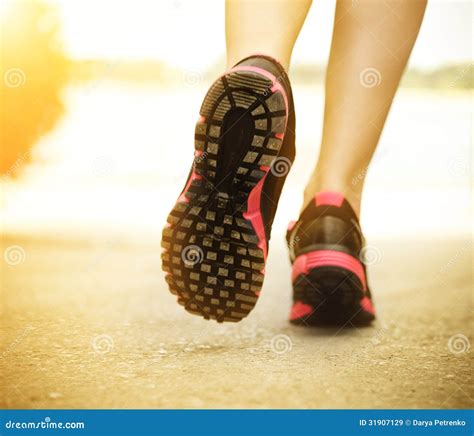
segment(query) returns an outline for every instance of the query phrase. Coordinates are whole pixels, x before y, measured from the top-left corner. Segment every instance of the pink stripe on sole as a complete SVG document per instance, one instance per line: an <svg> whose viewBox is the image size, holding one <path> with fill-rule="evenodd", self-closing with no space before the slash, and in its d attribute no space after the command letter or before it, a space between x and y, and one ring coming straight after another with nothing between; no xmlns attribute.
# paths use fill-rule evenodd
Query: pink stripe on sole
<svg viewBox="0 0 474 436"><path fill-rule="evenodd" d="M180 202L184 202L189 203L189 199L185 195L194 180L201 180L203 177L194 172L194 169L184 189L179 197L177 201Z"/></svg>
<svg viewBox="0 0 474 436"><path fill-rule="evenodd" d="M264 257L264 261L266 261L267 255L267 246L264 223L260 208L260 203L262 190L264 182L268 173L268 169L266 173L262 178L252 190L248 198L247 203L247 211L243 213L243 217L251 222L254 230L256 233L259 240L258 246L263 252Z"/></svg>

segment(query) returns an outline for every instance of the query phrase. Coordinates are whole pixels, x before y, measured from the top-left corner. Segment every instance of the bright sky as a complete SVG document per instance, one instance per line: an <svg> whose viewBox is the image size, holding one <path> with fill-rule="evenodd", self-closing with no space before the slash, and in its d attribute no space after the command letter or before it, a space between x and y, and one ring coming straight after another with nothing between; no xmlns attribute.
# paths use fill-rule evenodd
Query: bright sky
<svg viewBox="0 0 474 436"><path fill-rule="evenodd" d="M188 68L204 68L216 62L225 53L224 22L224 0L49 0L59 6L63 23L66 48L74 58L155 59ZM429 68L451 62L472 61L472 27L473 9L471 1L430 0L421 33L411 59L411 66ZM293 57L293 62L325 63L328 53L332 28L335 0L315 0L297 44Z"/></svg>

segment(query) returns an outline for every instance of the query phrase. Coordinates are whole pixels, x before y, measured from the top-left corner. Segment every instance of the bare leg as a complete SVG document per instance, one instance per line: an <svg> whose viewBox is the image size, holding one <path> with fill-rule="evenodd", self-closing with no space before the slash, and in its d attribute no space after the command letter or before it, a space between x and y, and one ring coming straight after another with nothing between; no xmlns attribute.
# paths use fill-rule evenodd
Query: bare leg
<svg viewBox="0 0 474 436"><path fill-rule="evenodd" d="M337 191L344 193L358 215L365 174L377 144L402 74L418 34L426 6L426 0L338 0L336 10L334 31L326 82L326 101L322 142L319 160L304 193L304 205L311 201L317 191Z"/></svg>
<svg viewBox="0 0 474 436"><path fill-rule="evenodd" d="M226 0L226 26L227 60L228 67L232 66L245 57L256 53L268 55L278 60L288 72L292 50L310 7L312 0Z"/></svg>

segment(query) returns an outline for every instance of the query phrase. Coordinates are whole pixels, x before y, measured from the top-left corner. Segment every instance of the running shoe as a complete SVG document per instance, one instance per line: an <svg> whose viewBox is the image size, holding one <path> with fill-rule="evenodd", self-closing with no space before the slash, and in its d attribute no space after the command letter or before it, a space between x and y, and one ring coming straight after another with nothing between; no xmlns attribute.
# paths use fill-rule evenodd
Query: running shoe
<svg viewBox="0 0 474 436"><path fill-rule="evenodd" d="M282 66L272 58L256 55L244 59L214 82L204 99L195 130L195 146L194 161L184 188L168 218L162 240L162 264L170 291L177 296L177 300L188 312L219 321L241 321L255 306L262 286L272 224L283 185L295 156L295 119L290 81Z"/></svg>
<svg viewBox="0 0 474 436"><path fill-rule="evenodd" d="M335 192L321 192L316 195L314 200L305 208L297 222L290 223L286 237L292 266L293 304L290 316L290 323L302 325L359 325L368 324L375 319L375 313L369 288L367 284L367 274L364 262L365 243L356 214L342 194Z"/></svg>

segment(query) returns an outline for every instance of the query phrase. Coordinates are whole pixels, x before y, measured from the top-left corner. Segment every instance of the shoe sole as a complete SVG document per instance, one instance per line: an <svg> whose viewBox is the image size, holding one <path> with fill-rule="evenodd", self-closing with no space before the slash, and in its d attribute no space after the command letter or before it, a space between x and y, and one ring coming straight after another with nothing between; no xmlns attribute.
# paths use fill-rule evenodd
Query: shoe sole
<svg viewBox="0 0 474 436"><path fill-rule="evenodd" d="M358 279L352 272L336 267L325 267L313 270L307 275L301 275L294 284L294 299L312 308L311 313L302 317L290 320L291 324L301 325L318 326L341 325L365 325L376 319L374 315L362 308L361 301L365 296Z"/></svg>
<svg viewBox="0 0 474 436"><path fill-rule="evenodd" d="M255 305L263 283L267 246L263 221L260 209L260 196L265 177L277 162L287 123L288 105L286 94L276 78L264 70L254 67L236 67L221 77L212 85L203 102L195 131L195 157L192 171L186 186L168 217L162 240L162 264L171 293L177 296L178 303L184 306L188 312L221 322L226 321L236 322L248 315Z"/></svg>

